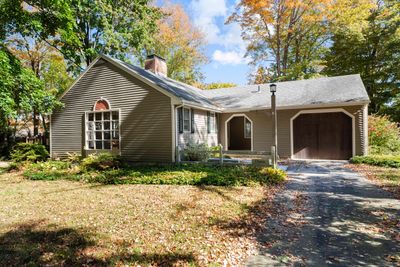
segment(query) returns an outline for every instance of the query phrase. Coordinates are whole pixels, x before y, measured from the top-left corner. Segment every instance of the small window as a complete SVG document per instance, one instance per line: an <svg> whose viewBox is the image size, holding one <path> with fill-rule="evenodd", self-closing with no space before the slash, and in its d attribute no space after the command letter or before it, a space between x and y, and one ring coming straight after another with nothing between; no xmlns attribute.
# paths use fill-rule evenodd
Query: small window
<svg viewBox="0 0 400 267"><path fill-rule="evenodd" d="M186 108L184 108L183 111L183 128L184 132L189 132L190 130L190 109Z"/></svg>
<svg viewBox="0 0 400 267"><path fill-rule="evenodd" d="M252 134L251 131L251 123L245 116L244 119L244 138L250 139Z"/></svg>
<svg viewBox="0 0 400 267"><path fill-rule="evenodd" d="M217 126L216 113L214 112L208 112L207 115L208 122L207 123L208 129L208 133L216 133L217 131Z"/></svg>

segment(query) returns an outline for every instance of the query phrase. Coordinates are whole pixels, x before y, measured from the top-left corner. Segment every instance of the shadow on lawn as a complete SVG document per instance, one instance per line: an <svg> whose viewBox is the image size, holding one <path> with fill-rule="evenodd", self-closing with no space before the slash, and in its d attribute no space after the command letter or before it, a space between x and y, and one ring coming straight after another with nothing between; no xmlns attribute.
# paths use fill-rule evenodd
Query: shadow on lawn
<svg viewBox="0 0 400 267"><path fill-rule="evenodd" d="M53 225L47 225L42 221L38 221L24 224L16 225L15 229L8 232L0 236L0 266L48 266L108 266L120 263L155 264L158 266L172 266L177 263L186 263L195 262L195 257L191 254L152 254L130 253L125 252L99 258L93 256L85 255L85 251L94 251L100 247L93 240L93 235L86 231L69 228L59 228ZM126 251L128 245L124 243L120 250Z"/></svg>

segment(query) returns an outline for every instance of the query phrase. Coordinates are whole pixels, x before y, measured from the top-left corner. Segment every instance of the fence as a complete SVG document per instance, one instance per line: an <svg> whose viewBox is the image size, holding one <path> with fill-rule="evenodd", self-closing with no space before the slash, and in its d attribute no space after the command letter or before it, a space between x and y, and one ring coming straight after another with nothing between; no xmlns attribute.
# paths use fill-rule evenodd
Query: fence
<svg viewBox="0 0 400 267"><path fill-rule="evenodd" d="M261 151L239 150L224 150L221 144L214 148L215 149L209 148L208 151L212 156L207 162L221 165L228 164L256 164L263 165L276 166L276 160L274 157L274 147L271 147L271 151ZM178 146L177 145L176 152L177 158L177 162L188 162L183 160L184 158L183 153L184 149Z"/></svg>
<svg viewBox="0 0 400 267"><path fill-rule="evenodd" d="M47 146L49 146L49 138L45 138L47 137L44 135L37 135L39 136L31 137L26 137L26 143L30 143L41 144Z"/></svg>

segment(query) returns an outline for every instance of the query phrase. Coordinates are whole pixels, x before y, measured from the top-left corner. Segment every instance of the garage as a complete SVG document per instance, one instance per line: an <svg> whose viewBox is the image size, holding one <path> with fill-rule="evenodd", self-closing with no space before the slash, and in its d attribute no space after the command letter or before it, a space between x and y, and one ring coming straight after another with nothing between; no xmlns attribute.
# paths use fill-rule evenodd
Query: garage
<svg viewBox="0 0 400 267"><path fill-rule="evenodd" d="M292 123L293 131L293 158L302 159L321 159L342 160L346 160L352 157L353 146L352 143L352 118L347 114L343 112L330 112L328 113L307 113L301 114L294 118Z"/></svg>

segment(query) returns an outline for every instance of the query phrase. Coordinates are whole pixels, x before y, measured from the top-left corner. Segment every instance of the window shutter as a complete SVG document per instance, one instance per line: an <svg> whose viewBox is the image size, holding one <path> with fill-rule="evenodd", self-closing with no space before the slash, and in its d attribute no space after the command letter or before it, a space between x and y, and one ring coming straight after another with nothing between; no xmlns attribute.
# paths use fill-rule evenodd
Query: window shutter
<svg viewBox="0 0 400 267"><path fill-rule="evenodd" d="M178 108L178 127L179 133L183 133L183 108L181 107L182 108Z"/></svg>
<svg viewBox="0 0 400 267"><path fill-rule="evenodd" d="M195 128L194 113L194 109L191 109L191 133L194 133L195 132Z"/></svg>
<svg viewBox="0 0 400 267"><path fill-rule="evenodd" d="M207 133L210 133L211 132L211 128L210 121L211 123L210 118L210 113L208 110L207 115Z"/></svg>

